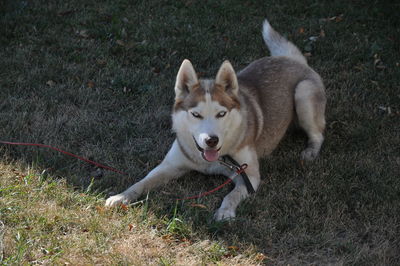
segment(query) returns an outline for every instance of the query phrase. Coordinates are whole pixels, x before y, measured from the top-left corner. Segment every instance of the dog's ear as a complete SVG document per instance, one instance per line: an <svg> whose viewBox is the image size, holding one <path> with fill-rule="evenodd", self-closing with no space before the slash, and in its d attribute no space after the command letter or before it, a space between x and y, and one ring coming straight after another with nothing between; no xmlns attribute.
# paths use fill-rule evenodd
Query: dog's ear
<svg viewBox="0 0 400 266"><path fill-rule="evenodd" d="M239 88L237 78L234 70L232 65L231 64L227 59L226 61L224 61L219 70L216 77L215 81L216 85L222 86L225 90L226 92L231 93L237 97Z"/></svg>
<svg viewBox="0 0 400 266"><path fill-rule="evenodd" d="M182 62L182 63L177 75L175 86L175 90L176 98L184 98L190 91L194 86L198 85L199 82L195 71L190 61L186 59Z"/></svg>

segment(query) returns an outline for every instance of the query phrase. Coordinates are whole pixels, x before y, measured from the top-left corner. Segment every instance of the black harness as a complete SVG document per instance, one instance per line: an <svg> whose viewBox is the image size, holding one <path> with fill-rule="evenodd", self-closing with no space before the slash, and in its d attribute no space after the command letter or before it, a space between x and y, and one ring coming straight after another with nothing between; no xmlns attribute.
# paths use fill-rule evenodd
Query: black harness
<svg viewBox="0 0 400 266"><path fill-rule="evenodd" d="M220 162L222 164L226 166L232 170L234 170L239 174L241 175L246 186L248 193L251 194L255 193L255 191L250 181L248 176L245 172L244 170L247 165L248 164L245 164L241 165L230 156L229 155L225 155L221 157ZM234 165L234 167L230 166L233 165Z"/></svg>

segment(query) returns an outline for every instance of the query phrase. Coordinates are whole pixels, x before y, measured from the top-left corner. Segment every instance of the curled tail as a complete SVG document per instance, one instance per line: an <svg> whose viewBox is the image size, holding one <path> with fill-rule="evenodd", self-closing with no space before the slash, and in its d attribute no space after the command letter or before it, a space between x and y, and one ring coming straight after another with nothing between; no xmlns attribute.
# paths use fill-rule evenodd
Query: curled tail
<svg viewBox="0 0 400 266"><path fill-rule="evenodd" d="M292 43L287 40L272 28L272 27L266 18L263 24L263 30L262 32L263 38L270 51L271 56L284 56L289 57L303 64L307 64L307 60L296 46Z"/></svg>

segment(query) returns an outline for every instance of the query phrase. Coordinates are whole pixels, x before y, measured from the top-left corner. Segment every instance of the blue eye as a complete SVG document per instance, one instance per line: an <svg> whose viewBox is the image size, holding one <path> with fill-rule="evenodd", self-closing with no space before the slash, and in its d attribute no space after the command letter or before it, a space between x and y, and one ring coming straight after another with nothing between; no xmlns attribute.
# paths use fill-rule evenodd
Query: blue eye
<svg viewBox="0 0 400 266"><path fill-rule="evenodd" d="M200 119L204 118L197 112L191 112L192 116L196 118Z"/></svg>
<svg viewBox="0 0 400 266"><path fill-rule="evenodd" d="M219 112L216 116L217 118L221 118L225 116L227 112L226 111L223 111Z"/></svg>

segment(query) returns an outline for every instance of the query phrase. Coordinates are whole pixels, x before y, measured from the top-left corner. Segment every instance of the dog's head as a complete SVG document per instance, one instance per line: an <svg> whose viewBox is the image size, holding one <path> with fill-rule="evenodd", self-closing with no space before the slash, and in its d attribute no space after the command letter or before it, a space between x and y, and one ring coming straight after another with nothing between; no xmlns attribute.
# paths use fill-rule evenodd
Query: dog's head
<svg viewBox="0 0 400 266"><path fill-rule="evenodd" d="M219 159L220 150L224 145L226 138L230 133L229 131L237 127L241 120L239 112L240 104L238 97L238 92L239 88L237 78L232 66L227 60L222 64L216 76L215 80L198 79L195 71L189 60L184 60L178 72L175 87L175 103L173 113L173 128L178 133L191 134L191 140L197 148L204 159L208 161L215 161Z"/></svg>

